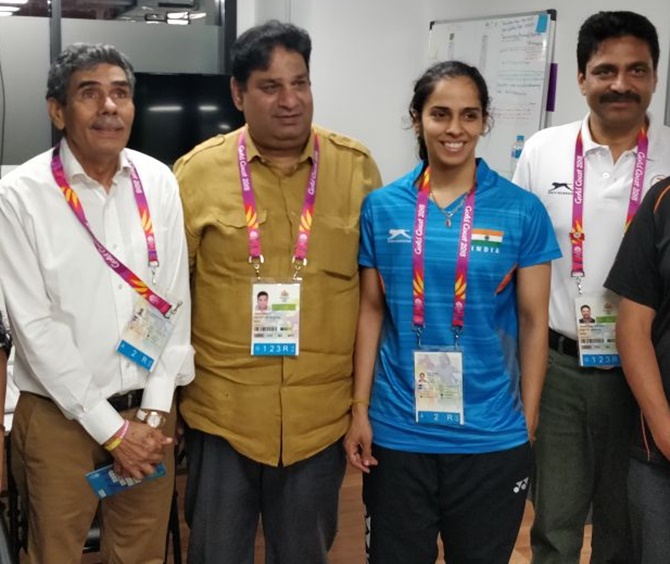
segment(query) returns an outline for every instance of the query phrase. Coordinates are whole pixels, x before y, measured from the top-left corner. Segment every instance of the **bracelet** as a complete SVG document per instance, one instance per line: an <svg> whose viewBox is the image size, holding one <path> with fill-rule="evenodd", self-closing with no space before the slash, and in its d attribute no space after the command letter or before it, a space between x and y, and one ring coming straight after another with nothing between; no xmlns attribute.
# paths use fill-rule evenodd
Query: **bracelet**
<svg viewBox="0 0 670 564"><path fill-rule="evenodd" d="M129 428L129 421L125 420L122 426L107 444L104 445L104 447L109 453L119 446L126 435Z"/></svg>
<svg viewBox="0 0 670 564"><path fill-rule="evenodd" d="M361 405L369 406L369 400L363 399L353 399L351 403L352 406L358 404L363 404Z"/></svg>

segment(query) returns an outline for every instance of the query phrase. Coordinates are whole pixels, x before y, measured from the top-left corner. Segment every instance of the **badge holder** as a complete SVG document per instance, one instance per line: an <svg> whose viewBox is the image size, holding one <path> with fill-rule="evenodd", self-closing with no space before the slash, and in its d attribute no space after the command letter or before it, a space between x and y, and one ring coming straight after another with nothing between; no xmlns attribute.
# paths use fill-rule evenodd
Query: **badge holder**
<svg viewBox="0 0 670 564"><path fill-rule="evenodd" d="M278 281L265 279L260 283L257 278L252 281L251 304L251 356L299 356L301 281L296 277L291 279Z"/></svg>
<svg viewBox="0 0 670 564"><path fill-rule="evenodd" d="M418 348L413 351L414 365L414 378L415 412L416 422L420 424L455 425L461 425L465 424L464 409L463 384L463 351L458 345L457 339L455 346L441 347L421 347L420 336L419 332Z"/></svg>
<svg viewBox="0 0 670 564"><path fill-rule="evenodd" d="M156 363L166 346L175 326L175 319L183 302L167 298L168 303L176 304L168 313L168 315L164 315L143 298L139 298L135 305L132 316L122 333L120 341L117 347L118 352L141 367L150 372L155 368Z"/></svg>
<svg viewBox="0 0 670 564"><path fill-rule="evenodd" d="M587 367L609 368L622 365L616 348L615 335L615 328L618 311L618 304L614 296L607 293L603 295L581 295L576 298L574 307L579 348L579 366Z"/></svg>

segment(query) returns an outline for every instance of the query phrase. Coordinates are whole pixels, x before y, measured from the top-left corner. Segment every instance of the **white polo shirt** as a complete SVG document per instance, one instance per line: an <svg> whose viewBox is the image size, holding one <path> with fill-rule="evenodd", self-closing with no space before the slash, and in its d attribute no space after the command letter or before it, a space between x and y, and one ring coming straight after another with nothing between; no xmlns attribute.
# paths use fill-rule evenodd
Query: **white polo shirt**
<svg viewBox="0 0 670 564"><path fill-rule="evenodd" d="M583 295L606 295L608 291L602 286L612 265L623 236L632 182L632 177L637 149L626 150L614 164L609 147L593 141L588 125L588 116L582 121L545 129L533 135L525 145L513 179L515 183L535 193L544 203L552 220L563 256L552 264L550 308L550 328L566 336L576 340L575 300L579 295L576 280L571 277L572 252L569 232L572 228L572 196L575 142L581 127L585 159L584 205L584 277L582 281ZM648 115L650 125L648 133L649 143L647 163L643 189L645 194L652 185L670 174L670 127L663 126Z"/></svg>

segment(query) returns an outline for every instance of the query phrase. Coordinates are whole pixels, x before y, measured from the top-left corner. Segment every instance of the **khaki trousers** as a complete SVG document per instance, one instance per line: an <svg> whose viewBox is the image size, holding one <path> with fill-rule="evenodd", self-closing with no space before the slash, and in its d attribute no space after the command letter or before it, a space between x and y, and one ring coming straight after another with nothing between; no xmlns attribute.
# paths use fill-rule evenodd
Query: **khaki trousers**
<svg viewBox="0 0 670 564"><path fill-rule="evenodd" d="M174 483L174 456L172 447L166 450L164 461L167 471L166 477L146 482L99 502L85 478L86 473L111 461L111 456L87 434L79 424L66 418L52 401L24 391L20 397L16 408L11 436L12 444L12 468L24 509L27 505L28 527L28 556L26 562L33 564L63 564L80 562L85 539L98 508L101 527L101 559L106 564L158 564L164 562L168 521ZM164 433L173 436L176 422L176 409L173 405ZM134 416L134 409L122 412L125 419Z"/></svg>

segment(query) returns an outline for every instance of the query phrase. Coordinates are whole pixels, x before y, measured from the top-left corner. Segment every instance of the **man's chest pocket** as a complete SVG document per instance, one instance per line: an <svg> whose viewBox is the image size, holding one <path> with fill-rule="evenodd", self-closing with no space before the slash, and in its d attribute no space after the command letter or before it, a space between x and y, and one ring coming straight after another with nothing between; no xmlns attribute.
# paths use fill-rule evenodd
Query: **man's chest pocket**
<svg viewBox="0 0 670 564"><path fill-rule="evenodd" d="M201 243L201 252L203 256L212 257L207 261L224 268L227 271L243 268L249 269L249 235L246 218L241 210L237 210L219 214L205 231ZM260 227L262 251L264 241L262 240L263 226L267 220L267 210L261 210L258 214L258 222Z"/></svg>
<svg viewBox="0 0 670 564"><path fill-rule="evenodd" d="M322 216L315 218L308 254L308 260L309 266L328 275L340 278L349 279L356 275L358 271L359 225L358 218L352 219Z"/></svg>

